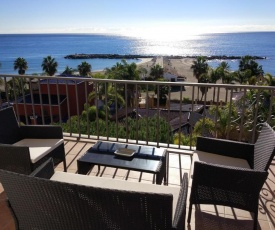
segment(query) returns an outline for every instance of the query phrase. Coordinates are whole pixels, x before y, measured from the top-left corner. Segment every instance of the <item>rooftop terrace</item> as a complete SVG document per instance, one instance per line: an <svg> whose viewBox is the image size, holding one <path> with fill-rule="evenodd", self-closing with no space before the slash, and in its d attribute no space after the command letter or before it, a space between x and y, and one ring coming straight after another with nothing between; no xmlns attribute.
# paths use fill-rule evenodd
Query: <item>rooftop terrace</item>
<svg viewBox="0 0 275 230"><path fill-rule="evenodd" d="M194 206L190 225L189 226L185 220L186 225L186 229L190 230L195 229L199 230L220 229L229 230L240 229L244 230L252 229L253 225L252 215L249 212L229 207L209 205L200 205L197 207ZM262 189L259 202L259 214L258 221L259 225L258 229L270 230L275 229L275 200L274 196L275 186L275 161L273 161L269 170L269 175ZM189 173L191 162L191 152L186 150L178 151L170 149L169 153L168 168L168 186L179 186L181 182L181 178L184 172ZM87 139L78 139L70 137L65 137L65 147L68 172L77 173L77 159L87 151L95 142ZM143 183L153 183L153 175L151 174L137 172L120 169L104 167L98 172L95 166L88 176L107 177L122 180L133 181ZM5 230L11 230L15 229L13 218L5 202L6 197L2 187L0 185L0 229ZM56 170L63 171L62 163L56 167ZM189 200L187 203L187 210L189 206Z"/></svg>
<svg viewBox="0 0 275 230"><path fill-rule="evenodd" d="M172 123L170 123L172 130L180 130L188 118L186 110L196 115L189 118L189 123L192 127L202 117L204 125L208 116L207 109L203 109L202 113L195 113L198 108L205 108L209 105L214 105L216 109L221 108L224 112L225 104L229 106L228 114L237 107L237 117L228 116L224 130L230 130L232 125L237 128L234 133L227 132L225 139L243 140L253 144L257 135L257 130L262 122L266 121L274 127L274 104L275 96L274 87L266 86L233 85L219 84L205 84L178 82L162 82L128 81L104 79L68 78L54 76L55 80L65 81L68 86L72 80L82 80L85 84L86 102L88 93L87 89L89 85L95 85L95 95L100 96L99 86L106 86L111 83L115 87L136 88L143 87L142 97L146 100L145 108L140 108L137 102L134 106L128 106L126 94L126 107L122 110L118 110L110 120L119 125L120 117L129 117L132 111L137 111L140 116L152 116L156 113L157 121L162 115ZM189 173L192 155L191 146L187 146L182 143L175 144L168 141L172 134L167 134L167 140L161 141L157 137L154 141L149 139L150 135L145 135L144 139L139 138L138 120L135 120L135 136L130 138L129 130L124 138L118 135L118 125L113 133L110 132L111 126L103 126L107 131L105 135L100 132L99 124L102 119L97 119L100 113L96 112L96 123L91 127L85 124L82 128L80 119L84 108L77 110L75 114L70 113L70 109L75 102L79 102L77 93L70 94L68 90L63 94L76 100L67 101L64 112L61 105L51 106L46 116L43 111L47 108L44 104L33 101L29 104L17 100L23 95L18 95L6 86L9 79L24 78L30 79L30 94L42 96L40 81L51 79L54 77L38 77L38 91L32 92L32 80L35 76L0 75L3 80L6 91L5 97L0 99L7 104L12 104L17 114L22 105L24 117L21 121L26 124L31 124L30 118L40 115L43 126L48 115L52 119L54 115L58 113L58 122L63 124L63 117L68 118L74 114L77 118L74 124L68 123L69 130L65 134L65 144L68 172L77 173L77 159L99 139L119 142L123 139L123 143L140 144L165 147L169 149L168 186L179 186L184 172ZM196 229L252 229L253 223L251 213L229 207L206 205L194 206L190 227L185 220L187 230ZM275 161L273 161L269 169L269 175L260 193L258 222L260 226L258 229L275 229ZM97 173L97 166L88 175L93 176L111 177L115 179L140 182L141 183L154 183L152 174L143 173L113 168L101 167L101 171ZM159 92L160 87L164 85L171 87L177 86L180 90L176 92L170 91L167 97L170 106L162 108L158 99L153 106L148 99L151 94L148 90L153 84ZM5 201L6 197L0 184L0 230L14 229L14 222ZM219 122L220 118L217 113L211 117L215 125L214 136L218 134L220 126ZM199 95L203 87L208 89L201 101ZM160 125L156 126L156 133L160 134ZM55 90L55 95L62 96L59 91ZM62 171L62 164L55 169ZM104 95L105 101L108 102L108 95ZM95 105L98 106L98 100L94 100ZM193 136L190 128L190 134L189 139ZM126 121L125 126L127 131L128 124ZM240 99L236 95L243 95ZM94 133L90 131L95 127ZM189 206L189 201L187 201L187 209ZM173 100L178 102L173 105ZM184 102L184 98L189 102ZM107 116L104 120L109 120Z"/></svg>

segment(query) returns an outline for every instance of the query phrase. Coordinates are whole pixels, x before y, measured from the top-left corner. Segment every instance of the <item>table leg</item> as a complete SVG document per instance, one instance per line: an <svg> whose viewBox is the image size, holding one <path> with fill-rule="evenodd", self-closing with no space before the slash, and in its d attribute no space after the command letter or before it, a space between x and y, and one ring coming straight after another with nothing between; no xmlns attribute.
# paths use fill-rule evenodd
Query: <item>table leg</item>
<svg viewBox="0 0 275 230"><path fill-rule="evenodd" d="M77 161L78 174L82 174L85 175L92 169L94 165L90 163L85 162Z"/></svg>

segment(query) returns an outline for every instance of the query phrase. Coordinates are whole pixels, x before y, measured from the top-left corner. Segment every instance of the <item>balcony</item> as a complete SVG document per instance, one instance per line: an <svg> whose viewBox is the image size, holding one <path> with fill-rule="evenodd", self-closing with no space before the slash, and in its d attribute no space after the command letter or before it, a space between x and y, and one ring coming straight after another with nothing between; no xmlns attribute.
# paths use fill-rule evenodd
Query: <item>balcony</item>
<svg viewBox="0 0 275 230"><path fill-rule="evenodd" d="M44 124L51 123L62 124L67 121L67 129L64 133L68 172L77 173L77 167L76 160L98 140L107 140L117 142L156 146L168 148L169 153L168 164L168 186L179 186L184 172L189 173L191 163L193 146L192 141L182 142L171 141L171 136L177 134L179 138L186 136L189 141L196 135L194 130L196 123L201 119L203 135L217 136L221 135L226 139L240 140L253 143L257 136L259 124L265 121L274 126L274 102L274 87L263 86L219 85L171 82L167 83L136 81L132 82L109 80L80 78L52 77L42 77L24 76L0 75L3 81L3 88L7 93L2 95L2 106L13 105L21 122L28 124L34 123ZM222 206L200 205L200 209L194 207L190 227L186 223L187 229L252 229L253 223L251 213L241 210ZM106 90L102 96L100 89L108 84L112 84L115 88L136 89L142 88L140 97L145 100L145 103L136 96L135 100L130 103L125 94L125 105L119 109L118 102L118 94L113 99L114 105L110 111L105 108L106 116L102 121L111 120L106 124L105 136L100 129L100 114L98 110L95 111L95 123L89 122L88 113L83 114L87 116L86 130L82 127L80 118L83 111L88 110L78 102L90 103L98 108L105 102L107 104L109 95ZM269 175L263 187L260 197L258 223L262 229L274 229L275 225L274 201L275 179L275 161L273 161L269 170ZM140 173L126 170L104 167L98 172L96 166L88 175L93 175L131 181L137 181L141 183L153 183L153 178L152 174ZM1 187L0 202L0 223L1 229L14 229L13 221L10 213L4 202L5 194ZM139 133L141 129L136 128L132 136L129 127L133 127L128 122L128 118L133 120L137 128L139 124L139 120L144 119L146 124L151 116L155 116L156 128L155 136L152 138L149 130L145 128L146 132L143 136ZM218 109L227 105L228 111L238 110L236 117L228 116L226 120L225 132L220 132L220 119ZM160 133L162 129L158 125L163 117L171 125L170 132L162 140ZM163 84L171 88L167 96L165 104L156 96ZM17 91L15 79L19 79L21 90L23 82L22 78L26 78L24 85L27 90ZM214 123L214 128L208 133L207 123L209 117ZM89 102L88 96L89 92L94 92L95 101ZM201 87L207 88L211 87L201 99ZM127 131L123 137L119 131L122 124ZM14 87L11 92L7 83L11 79L14 83ZM208 110L211 106L216 109L214 114L210 114ZM156 87L156 91L149 90L152 85ZM55 169L62 171L62 164ZM111 122L116 124L114 131ZM75 120L69 119L76 114ZM51 95L58 95L55 99ZM86 96L82 98L81 93ZM173 87L178 89L173 91ZM90 127L93 123L94 127Z"/></svg>

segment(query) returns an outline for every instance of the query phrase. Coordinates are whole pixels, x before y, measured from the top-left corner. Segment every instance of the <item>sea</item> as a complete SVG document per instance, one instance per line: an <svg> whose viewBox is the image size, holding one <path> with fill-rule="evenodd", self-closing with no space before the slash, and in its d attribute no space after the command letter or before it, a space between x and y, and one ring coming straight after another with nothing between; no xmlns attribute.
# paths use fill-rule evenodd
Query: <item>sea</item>
<svg viewBox="0 0 275 230"><path fill-rule="evenodd" d="M250 32L248 33L229 33L190 35L186 35L181 37L149 38L136 37L116 35L92 34L0 34L0 74L18 74L13 68L14 60L19 57L25 58L28 63L28 69L25 74L41 74L42 70L41 65L43 58L50 55L58 61L58 73L62 73L67 66L76 69L81 62L86 61L91 64L93 72L109 68L122 60L118 59L65 59L64 56L72 54L122 54L167 56L165 55L196 56L202 55L205 56L243 56L247 55L265 57L263 60L255 60L262 66L265 73L269 73L275 76L275 32ZM227 60L233 72L238 69L239 60L231 60ZM215 59L208 62L211 67L216 68L222 60ZM127 59L128 63L134 62L137 63L142 60L136 59Z"/></svg>

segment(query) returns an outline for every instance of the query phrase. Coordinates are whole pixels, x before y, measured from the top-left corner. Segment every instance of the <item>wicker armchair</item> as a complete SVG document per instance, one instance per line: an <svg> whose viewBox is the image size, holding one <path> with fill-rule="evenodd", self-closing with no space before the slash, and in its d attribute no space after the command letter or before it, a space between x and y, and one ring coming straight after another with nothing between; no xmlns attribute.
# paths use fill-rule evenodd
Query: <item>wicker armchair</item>
<svg viewBox="0 0 275 230"><path fill-rule="evenodd" d="M58 172L54 172L52 161L48 160L39 167L30 175L24 175L4 170L0 170L0 178L8 198L9 205L14 215L18 229L60 229L73 230L77 229L81 230L96 229L118 229L123 230L134 229L184 229L185 221L187 188L188 188L187 174L184 175L181 187L174 187L131 182L120 180L68 173ZM57 174L70 179L72 179L68 182L63 182L52 179ZM169 191L177 191L177 200ZM115 184L117 188L105 188L111 184ZM89 185L80 183L84 180L91 184ZM97 186L98 181L103 186ZM172 204L176 205L174 208Z"/></svg>
<svg viewBox="0 0 275 230"><path fill-rule="evenodd" d="M7 170L25 174L29 174L51 156L54 160L55 165L63 161L64 171L66 171L66 163L64 146L63 133L61 127L50 125L25 125L19 126L13 107L8 107L8 108L0 110L0 169L5 169Z"/></svg>
<svg viewBox="0 0 275 230"><path fill-rule="evenodd" d="M275 133L271 127L266 123L264 123L260 134L255 144L251 144L226 140L215 139L213 138L198 137L197 142L197 147L193 157L193 161L192 184L188 220L190 224L192 207L193 204L209 204L229 206L249 211L254 213L254 229L257 229L258 207L259 194L264 183L268 175L267 171L274 156L275 138Z"/></svg>

